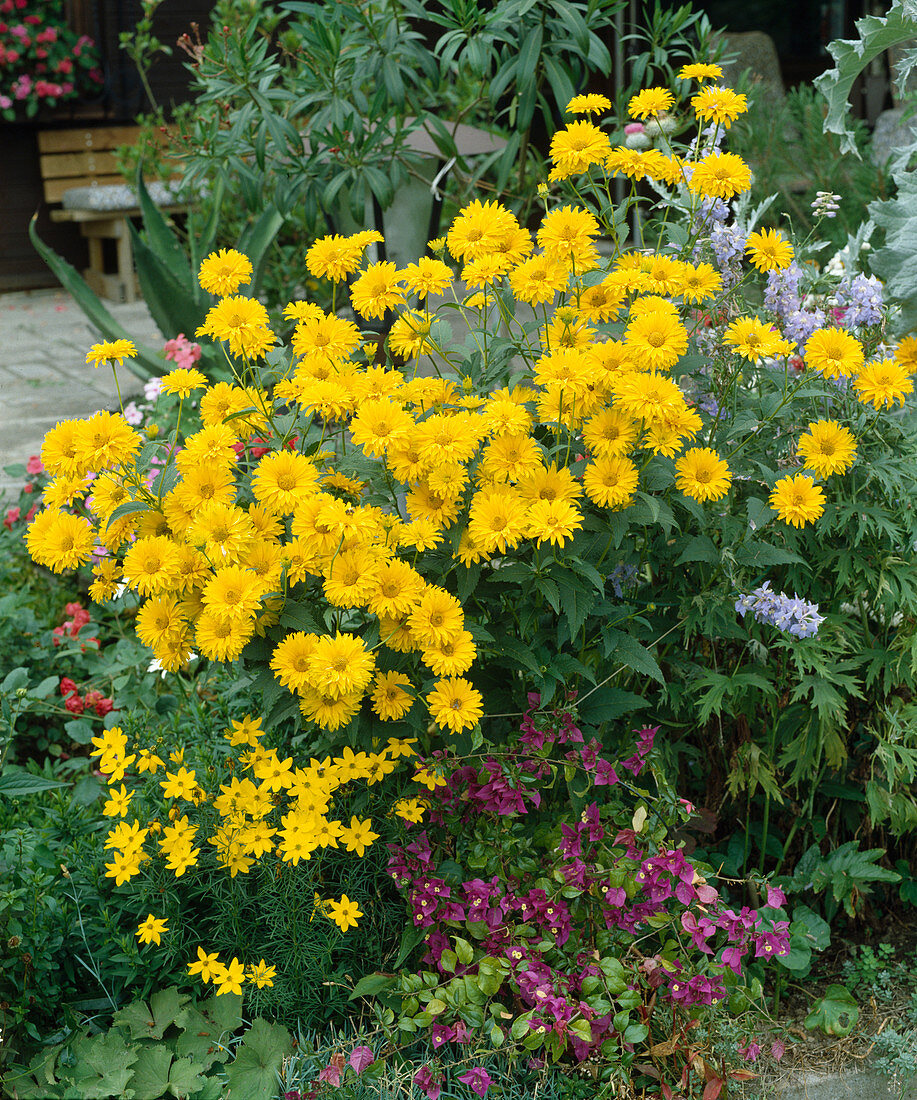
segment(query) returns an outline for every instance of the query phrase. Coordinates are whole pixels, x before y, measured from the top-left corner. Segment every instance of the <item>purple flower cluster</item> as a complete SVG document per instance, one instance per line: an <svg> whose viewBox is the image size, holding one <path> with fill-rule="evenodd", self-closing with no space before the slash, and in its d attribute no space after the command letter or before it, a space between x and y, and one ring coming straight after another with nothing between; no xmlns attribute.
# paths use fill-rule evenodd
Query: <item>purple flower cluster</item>
<svg viewBox="0 0 917 1100"><path fill-rule="evenodd" d="M410 843L390 846L389 872L406 891L415 925L427 929L425 963L445 975L475 975L479 962L442 964L444 952L451 951L451 936L465 927L475 935L482 957L502 961L504 985L529 1018L529 1027L558 1037L579 1061L588 1058L614 1030L614 1009L603 1017L587 1001L602 978L591 937L601 924L619 936L646 936L666 917L682 938L683 958L647 957L634 967L628 988L662 989L679 1006L710 1005L727 995L722 975L727 968L740 973L743 958L786 954L789 949L787 921L766 929L755 910L732 911L679 848L657 847L650 838L653 831L608 824L615 810L592 801L577 819L558 824L543 841L544 877L534 881L509 861L502 874L459 882L437 873L440 861L458 859L439 831L434 840L426 830L414 835ZM489 756L480 767L460 766L431 795L430 820L458 837L469 835L483 814L516 819L540 804L532 787L552 771L544 754L566 747L556 764L586 773L596 794L622 783L618 773L638 776L647 764L658 727L639 729L633 753L614 764L604 759L597 740L586 743L567 702L548 712L539 712L540 697L532 692L518 735L500 762ZM473 1037L466 1022L439 1017L431 1032L433 1045L469 1042ZM591 1027L588 1042L570 1025L585 1018ZM768 906L777 906L784 900L780 891L769 891ZM434 1079L422 1074L424 1091L435 1087Z"/></svg>
<svg viewBox="0 0 917 1100"><path fill-rule="evenodd" d="M883 317L883 300L882 285L877 278L858 274L852 278L844 279L837 287L836 295L838 307L842 312L842 322L845 328L857 328L879 324Z"/></svg>
<svg viewBox="0 0 917 1100"><path fill-rule="evenodd" d="M766 582L750 594L739 597L735 604L736 611L744 618L749 611L754 614L755 621L768 624L800 638L812 637L817 635L820 624L825 620L819 613L817 604L807 602L794 595L793 599L784 593L776 593L771 590L770 582Z"/></svg>
<svg viewBox="0 0 917 1100"><path fill-rule="evenodd" d="M768 271L764 300L765 304L774 314L785 337L802 346L815 330L826 325L826 314L820 308L805 308L806 293L800 288L805 274L801 266L793 261L786 269Z"/></svg>

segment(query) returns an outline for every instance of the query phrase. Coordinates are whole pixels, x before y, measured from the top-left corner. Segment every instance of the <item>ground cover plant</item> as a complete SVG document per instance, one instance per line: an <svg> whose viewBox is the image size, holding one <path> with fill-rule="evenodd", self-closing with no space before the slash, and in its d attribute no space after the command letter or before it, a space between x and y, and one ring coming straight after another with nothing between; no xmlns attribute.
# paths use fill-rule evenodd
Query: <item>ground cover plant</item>
<svg viewBox="0 0 917 1100"><path fill-rule="evenodd" d="M809 265L809 243L757 228L763 212L743 202L751 172L720 145L745 98L716 84L716 64L685 65L672 88L644 88L628 104L634 120L658 122L664 148L615 147L598 121L610 103L600 95L575 96L552 146L544 215L534 236L497 202L470 202L426 257L404 268L363 258L376 233L323 237L307 251L307 266L361 322L384 322L383 336L302 299L289 302L290 344L277 340L262 302L244 292L253 264L233 249L206 257L198 281L214 301L194 338L213 341L232 380L213 383L189 361L165 375L160 390L178 402L175 430L149 440L118 413L58 424L40 456L53 479L26 538L34 561L55 572L92 565L94 601L137 600L136 633L172 684L190 686L199 667L221 667L260 702L190 734L131 719L97 732L90 745L106 784L104 857L97 862L96 889L137 912L137 953L147 971L246 997L253 1013L285 1021L346 1019L350 997L368 999L358 1043L302 1070L302 1091L358 1087L408 1059L415 1090L433 1098L445 1087L483 1096L496 1087L495 1051L529 1070L546 1060L609 1088L634 1081L667 1096L712 1096L751 1075L764 982L776 971L804 975L839 910L856 919L869 893L899 882L878 848L858 848L846 811L819 823L817 802L850 756L882 762L858 783L873 820L904 836L913 828L906 721L914 636L913 520L899 505L913 477L913 340L889 346L880 286L856 271L856 241L843 268ZM692 804L699 794L707 806L746 803L746 825L720 854L695 847L705 821ZM708 1039L728 1011L743 1029L733 1062L713 1055ZM124 366L136 349L124 339L94 345L87 369ZM624 224L636 203L642 207L640 248L627 248ZM834 199L819 196L815 219L831 218ZM611 198L620 179L632 190L623 206ZM812 1017L835 1011L826 995Z"/></svg>

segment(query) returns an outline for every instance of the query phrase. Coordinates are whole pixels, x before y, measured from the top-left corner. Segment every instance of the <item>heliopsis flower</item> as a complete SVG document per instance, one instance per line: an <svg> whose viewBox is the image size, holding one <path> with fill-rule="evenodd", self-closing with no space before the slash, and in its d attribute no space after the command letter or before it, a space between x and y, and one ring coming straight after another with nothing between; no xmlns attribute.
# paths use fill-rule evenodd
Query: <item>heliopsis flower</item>
<svg viewBox="0 0 917 1100"><path fill-rule="evenodd" d="M479 492L473 498L469 514L468 533L474 544L486 554L501 553L517 545L524 536L527 520L527 507L519 493L503 487Z"/></svg>
<svg viewBox="0 0 917 1100"><path fill-rule="evenodd" d="M566 263L555 260L543 254L538 254L517 265L509 274L509 283L516 298L530 305L534 305L551 302L557 293L566 289L569 278L569 269Z"/></svg>
<svg viewBox="0 0 917 1100"><path fill-rule="evenodd" d="M566 106L565 112L575 114L586 114L601 113L611 108L611 101L603 95L594 93L576 95Z"/></svg>
<svg viewBox="0 0 917 1100"><path fill-rule="evenodd" d="M676 461L676 484L685 495L702 502L717 500L725 496L729 489L732 477L727 464L716 452L708 448L692 448Z"/></svg>
<svg viewBox="0 0 917 1100"><path fill-rule="evenodd" d="M147 944L152 942L159 946L161 939L162 934L168 932L167 920L164 918L156 918L151 912L146 919L140 923L135 934L142 944Z"/></svg>
<svg viewBox="0 0 917 1100"><path fill-rule="evenodd" d="M748 190L751 185L751 172L749 167L738 155L730 153L713 153L701 159L695 166L688 183L688 189L705 197L717 197L728 200L737 194Z"/></svg>
<svg viewBox="0 0 917 1100"><path fill-rule="evenodd" d="M578 310L587 320L602 322L611 319L617 312L623 302L625 295L624 290L608 277L601 282L580 290L577 305Z"/></svg>
<svg viewBox="0 0 917 1100"><path fill-rule="evenodd" d="M763 272L785 268L790 264L794 256L794 251L792 245L786 241L774 230L766 230L750 233L746 240L745 252L749 254L751 262L759 271Z"/></svg>
<svg viewBox="0 0 917 1100"><path fill-rule="evenodd" d="M209 293L222 297L232 294L242 285L250 280L253 269L250 260L237 250L224 248L207 256L200 265L198 280L202 288Z"/></svg>
<svg viewBox="0 0 917 1100"><path fill-rule="evenodd" d="M452 269L442 261L425 255L417 261L406 266L401 273L408 291L416 294L421 298L425 298L431 294L438 294L449 286L452 281Z"/></svg>
<svg viewBox="0 0 917 1100"><path fill-rule="evenodd" d="M467 680L460 678L440 679L426 699L431 716L439 727L457 733L474 726L483 714L483 697Z"/></svg>
<svg viewBox="0 0 917 1100"><path fill-rule="evenodd" d="M374 666L373 654L367 651L362 639L353 635L339 633L333 636L324 635L316 642L310 661L311 680L318 690L330 696L342 696L365 690L373 678Z"/></svg>
<svg viewBox="0 0 917 1100"><path fill-rule="evenodd" d="M319 725L322 729L335 730L348 725L360 708L363 694L362 690L339 694L309 688L305 688L300 699L300 710L305 717Z"/></svg>
<svg viewBox="0 0 917 1100"><path fill-rule="evenodd" d="M444 641L464 628L464 616L460 602L452 594L437 586L428 585L409 617L409 626L414 637L422 645L435 644Z"/></svg>
<svg viewBox="0 0 917 1100"><path fill-rule="evenodd" d="M213 614L234 623L245 623L257 612L262 598L265 594L264 582L256 573L244 567L235 565L217 566L211 579L205 584L201 593L202 604Z"/></svg>
<svg viewBox="0 0 917 1100"><path fill-rule="evenodd" d="M84 421L79 422L75 446L76 459L83 472L93 471L98 473L103 470L125 465L131 462L141 443L141 436L132 429L120 414L99 411ZM70 471L72 476L79 476L78 471Z"/></svg>
<svg viewBox="0 0 917 1100"><path fill-rule="evenodd" d="M215 340L228 342L231 355L249 358L259 358L275 343L275 337L270 331L267 311L260 301L243 296L223 297L209 310L204 322L196 331L195 336L210 336Z"/></svg>
<svg viewBox="0 0 917 1100"><path fill-rule="evenodd" d="M137 539L124 556L123 566L125 582L141 595L145 596L157 594L174 588L178 582L179 564L179 551L175 542L167 536L150 536Z"/></svg>
<svg viewBox="0 0 917 1100"><path fill-rule="evenodd" d="M398 721L410 710L414 700L412 695L405 689L411 687L411 681L406 675L393 671L381 673L377 676L371 695L372 709L382 721Z"/></svg>
<svg viewBox="0 0 917 1100"><path fill-rule="evenodd" d="M804 460L806 467L814 471L818 476L823 478L835 473L845 473L852 465L856 457L856 441L849 429L832 420L819 420L808 425L808 432L801 436L797 448L798 455Z"/></svg>
<svg viewBox="0 0 917 1100"><path fill-rule="evenodd" d="M646 373L626 370L611 376L610 384L616 407L632 418L641 418L649 423L661 419L665 420L669 415L684 406L684 397L675 380L653 372Z"/></svg>
<svg viewBox="0 0 917 1100"><path fill-rule="evenodd" d="M614 455L600 458L587 464L583 477L583 485L585 493L593 502L602 507L616 508L629 503L638 484L639 474L637 468L629 458L621 455Z"/></svg>
<svg viewBox="0 0 917 1100"><path fill-rule="evenodd" d="M125 358L134 358L137 353L135 345L132 341L123 339L112 341L105 341L92 345L86 356L86 364L90 363L97 368L101 363L106 362L116 363L121 367Z"/></svg>
<svg viewBox="0 0 917 1100"><path fill-rule="evenodd" d="M616 407L608 407L589 419L583 426L583 440L589 450L597 456L601 457L626 454L635 444L638 433L638 426L634 420Z"/></svg>
<svg viewBox="0 0 917 1100"><path fill-rule="evenodd" d="M585 209L566 206L553 210L546 214L536 234L537 242L547 256L574 265L577 273L581 274L596 267L598 263L598 254L592 241L600 232L598 220Z"/></svg>
<svg viewBox="0 0 917 1100"><path fill-rule="evenodd" d="M335 235L330 235L319 239L306 251L306 269L316 278L327 278L333 281L340 281L356 271L360 264L364 245L355 243L352 238Z"/></svg>
<svg viewBox="0 0 917 1100"><path fill-rule="evenodd" d="M243 621L231 620L208 609L203 609L197 617L195 623L195 642L202 655L209 660L227 662L236 661L254 633L255 625L253 621Z"/></svg>
<svg viewBox="0 0 917 1100"><path fill-rule="evenodd" d="M914 392L913 382L905 368L893 358L887 358L877 362L870 363L863 367L853 384L859 400L865 404L871 404L877 409L883 406L888 407L898 403L903 404L907 394Z"/></svg>
<svg viewBox="0 0 917 1100"><path fill-rule="evenodd" d="M162 392L184 398L188 397L194 390L206 388L207 384L207 378L203 373L195 368L177 368L161 378Z"/></svg>
<svg viewBox="0 0 917 1100"><path fill-rule="evenodd" d="M376 457L382 457L393 443L404 438L414 426L414 421L411 415L393 400L381 399L364 403L350 423L350 431L353 441L364 450L365 455Z"/></svg>
<svg viewBox="0 0 917 1100"><path fill-rule="evenodd" d="M643 89L631 98L628 104L628 112L631 117L642 119L665 112L674 104L674 94L667 89L659 87Z"/></svg>
<svg viewBox="0 0 917 1100"><path fill-rule="evenodd" d="M698 63L685 64L679 71L678 77L682 79L694 79L701 82L707 79L718 79L722 77L723 73L722 69L719 65L710 63Z"/></svg>
<svg viewBox="0 0 917 1100"><path fill-rule="evenodd" d="M610 150L610 143L606 133L591 123L583 121L570 124L553 135L550 146L550 157L554 166L550 179L563 179L586 172L591 165L604 163L605 158Z"/></svg>
<svg viewBox="0 0 917 1100"><path fill-rule="evenodd" d="M894 352L894 357L897 362L911 373L917 369L917 336L910 336L901 340Z"/></svg>
<svg viewBox="0 0 917 1100"><path fill-rule="evenodd" d="M687 331L678 318L666 312L653 312L637 315L626 328L624 341L630 357L635 364L651 371L656 371L674 366L687 349L688 338Z"/></svg>
<svg viewBox="0 0 917 1100"><path fill-rule="evenodd" d="M800 527L819 518L824 512L824 493L820 486L816 485L811 477L801 474L784 477L777 481L769 499L770 506L776 511L780 519L796 527Z"/></svg>
<svg viewBox="0 0 917 1100"><path fill-rule="evenodd" d="M576 506L568 501L558 500L541 500L532 505L528 513L528 536L536 539L539 545L547 541L553 545L560 546L573 537L574 531L583 527L582 514Z"/></svg>
<svg viewBox="0 0 917 1100"><path fill-rule="evenodd" d="M346 894L342 894L340 901L329 900L325 902L327 916L339 927L342 932L346 932L351 927L356 927L359 919L363 914L356 902L350 900Z"/></svg>
<svg viewBox="0 0 917 1100"><path fill-rule="evenodd" d="M727 129L737 117L747 111L747 97L731 89L719 86L707 86L692 97L691 102L697 117L707 122L713 122Z"/></svg>
<svg viewBox="0 0 917 1100"><path fill-rule="evenodd" d="M350 289L351 303L355 311L365 318L381 318L389 310L404 303L404 296L401 284L401 274L393 262L381 261L371 265L355 280Z"/></svg>
<svg viewBox="0 0 917 1100"><path fill-rule="evenodd" d="M251 490L257 500L271 513L281 516L290 516L305 497L314 495L318 490L319 473L313 461L296 451L284 450L265 455L260 460L251 481Z"/></svg>
<svg viewBox="0 0 917 1100"><path fill-rule="evenodd" d="M772 325L761 321L757 317L751 318L744 317L738 319L727 326L723 336L723 342L734 348L737 354L753 362L771 357L779 353L783 347L782 338Z"/></svg>
<svg viewBox="0 0 917 1100"><path fill-rule="evenodd" d="M856 338L849 333L839 328L821 328L812 333L804 348L804 356L807 367L816 370L828 378L848 377L857 373L864 361L864 352L862 346Z"/></svg>
<svg viewBox="0 0 917 1100"><path fill-rule="evenodd" d="M95 535L88 520L68 513L46 509L37 515L28 528L26 538L29 553L35 562L57 572L87 564L92 559L95 543Z"/></svg>
<svg viewBox="0 0 917 1100"><path fill-rule="evenodd" d="M721 276L710 264L702 262L696 265L689 263L684 264L679 292L684 301L693 304L700 303L714 297L721 290L722 284Z"/></svg>
<svg viewBox="0 0 917 1100"><path fill-rule="evenodd" d="M317 362L324 364L341 362L347 359L360 344L360 333L358 327L351 321L332 315L322 313L318 316L313 316L300 320L295 329L291 342L294 352L305 360L308 367Z"/></svg>
<svg viewBox="0 0 917 1100"><path fill-rule="evenodd" d="M439 677L459 675L469 671L478 653L471 634L468 630L460 630L443 640L425 645L421 652L421 660Z"/></svg>
<svg viewBox="0 0 917 1100"><path fill-rule="evenodd" d="M449 252L458 259L469 262L492 251L497 243L508 233L519 228L518 222L514 215L498 202L473 200L462 209L449 228L446 239Z"/></svg>

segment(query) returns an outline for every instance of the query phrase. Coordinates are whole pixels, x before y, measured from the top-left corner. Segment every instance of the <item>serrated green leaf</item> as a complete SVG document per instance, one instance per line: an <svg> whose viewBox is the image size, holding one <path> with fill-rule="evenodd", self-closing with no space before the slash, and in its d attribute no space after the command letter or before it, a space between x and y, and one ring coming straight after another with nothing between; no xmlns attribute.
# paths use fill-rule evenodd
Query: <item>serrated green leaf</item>
<svg viewBox="0 0 917 1100"><path fill-rule="evenodd" d="M665 684L665 678L656 661L647 649L630 635L616 630L610 630L605 634L609 641L614 643L612 660L625 663L628 667L641 674L650 676L661 684Z"/></svg>

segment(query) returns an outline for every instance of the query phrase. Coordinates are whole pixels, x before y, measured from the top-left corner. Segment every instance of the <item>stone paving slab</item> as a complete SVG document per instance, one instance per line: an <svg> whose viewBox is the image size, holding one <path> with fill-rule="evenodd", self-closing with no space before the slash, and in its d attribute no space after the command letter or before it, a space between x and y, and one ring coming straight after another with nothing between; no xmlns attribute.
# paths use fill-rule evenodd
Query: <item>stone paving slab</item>
<svg viewBox="0 0 917 1100"><path fill-rule="evenodd" d="M102 338L66 291L55 289L0 294L0 494L19 487L19 479L11 479L2 469L8 465L24 462L30 455L39 453L44 433L62 419L88 416L97 410L118 408L118 397L110 367L93 368L84 362L89 347ZM159 348L164 342L143 301L126 304L105 303L112 314L136 342ZM141 392L140 382L126 370L118 372L125 402Z"/></svg>

